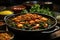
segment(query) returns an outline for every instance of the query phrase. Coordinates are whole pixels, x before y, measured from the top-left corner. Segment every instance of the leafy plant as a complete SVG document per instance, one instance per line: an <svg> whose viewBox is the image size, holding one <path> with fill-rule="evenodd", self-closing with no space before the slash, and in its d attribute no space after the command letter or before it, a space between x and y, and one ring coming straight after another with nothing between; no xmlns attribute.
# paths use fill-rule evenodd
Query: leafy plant
<svg viewBox="0 0 60 40"><path fill-rule="evenodd" d="M39 4L34 4L33 7L32 5L30 10L29 8L29 13L35 13L36 12L40 14L46 14L44 15L54 16L54 13L52 11L51 12L49 8L43 9L45 8L41 8ZM23 9L21 13L28 13L28 10L25 9L24 11Z"/></svg>

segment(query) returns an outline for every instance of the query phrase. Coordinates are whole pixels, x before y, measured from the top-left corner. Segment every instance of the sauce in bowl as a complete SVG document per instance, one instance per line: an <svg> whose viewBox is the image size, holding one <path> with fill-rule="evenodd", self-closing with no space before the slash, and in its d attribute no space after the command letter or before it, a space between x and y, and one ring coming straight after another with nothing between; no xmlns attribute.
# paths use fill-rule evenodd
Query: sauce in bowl
<svg viewBox="0 0 60 40"><path fill-rule="evenodd" d="M13 6L12 5L11 10L17 11L18 10L24 10L26 7L22 5L15 5L17 6Z"/></svg>

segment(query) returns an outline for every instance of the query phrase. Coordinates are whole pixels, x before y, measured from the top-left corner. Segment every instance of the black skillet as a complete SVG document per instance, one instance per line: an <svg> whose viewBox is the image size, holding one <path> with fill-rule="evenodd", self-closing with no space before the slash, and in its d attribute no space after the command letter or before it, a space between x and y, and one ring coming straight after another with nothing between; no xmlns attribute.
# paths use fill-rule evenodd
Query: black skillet
<svg viewBox="0 0 60 40"><path fill-rule="evenodd" d="M57 24L57 21L54 17L42 14L37 14L40 15L41 15L50 19L54 22L52 26L45 29L37 30L22 30L15 27L11 27L11 25L6 21L10 20L10 18L20 15L24 15L21 13L17 14L14 14L6 16L5 16L4 20L5 20L6 25L8 25L8 27L14 30L21 31L27 31L25 32L29 31L27 32L33 32L38 31L44 33L48 33L56 31L56 29L55 29L51 31L48 30L55 28ZM48 31L50 32L47 32Z"/></svg>

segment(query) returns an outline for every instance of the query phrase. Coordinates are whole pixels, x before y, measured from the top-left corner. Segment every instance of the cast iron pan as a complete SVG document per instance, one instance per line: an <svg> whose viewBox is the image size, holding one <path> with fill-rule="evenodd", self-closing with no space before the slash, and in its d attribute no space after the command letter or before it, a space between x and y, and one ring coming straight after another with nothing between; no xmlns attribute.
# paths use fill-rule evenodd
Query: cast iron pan
<svg viewBox="0 0 60 40"><path fill-rule="evenodd" d="M10 23L6 22L11 18L19 15L23 15L23 13L18 13L20 14L14 14L6 16L4 18L6 25L9 25L7 26L13 29L21 31L33 31L31 32L36 31L38 31L36 30L22 30L15 27L10 27L12 26L8 24ZM39 31L45 31L51 29L55 27L57 23L57 21L54 17L42 14L38 13L35 14L41 15L50 19L54 22L52 26L45 29L38 30Z"/></svg>

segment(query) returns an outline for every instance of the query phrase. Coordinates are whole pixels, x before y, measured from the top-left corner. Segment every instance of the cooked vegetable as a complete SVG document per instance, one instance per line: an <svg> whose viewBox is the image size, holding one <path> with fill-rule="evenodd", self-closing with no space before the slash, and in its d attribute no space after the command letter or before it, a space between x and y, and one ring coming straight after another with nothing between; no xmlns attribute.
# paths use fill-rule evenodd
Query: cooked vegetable
<svg viewBox="0 0 60 40"><path fill-rule="evenodd" d="M38 30L47 28L52 25L50 24L52 23L48 24L50 23L48 22L52 22L51 19L48 18L37 14L26 13L26 14L21 15L11 18L10 17L10 21L8 20L10 25L13 25L11 26L24 30L22 29L27 30L37 30L38 28ZM17 21L18 20L20 21Z"/></svg>

